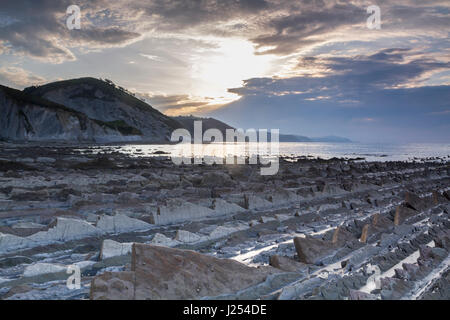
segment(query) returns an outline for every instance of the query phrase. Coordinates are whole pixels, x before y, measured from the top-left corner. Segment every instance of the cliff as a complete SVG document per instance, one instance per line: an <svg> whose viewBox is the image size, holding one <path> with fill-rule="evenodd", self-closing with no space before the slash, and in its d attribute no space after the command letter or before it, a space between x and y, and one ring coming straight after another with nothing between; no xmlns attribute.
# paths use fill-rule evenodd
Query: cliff
<svg viewBox="0 0 450 320"><path fill-rule="evenodd" d="M104 122L90 118L82 113L76 111L54 102L17 90L0 85L0 138L5 140L22 141L90 141L94 142L125 141L135 140L140 138L138 131L111 123Z"/></svg>
<svg viewBox="0 0 450 320"><path fill-rule="evenodd" d="M76 79L54 82L42 86L26 88L23 92L40 97L65 106L70 109L84 114L89 118L122 127L130 133L134 127L134 132L139 132L142 140L150 142L159 142L168 141L173 130L182 127L177 121L161 113L136 97L125 89L114 84L108 80L105 81L93 78L81 78Z"/></svg>

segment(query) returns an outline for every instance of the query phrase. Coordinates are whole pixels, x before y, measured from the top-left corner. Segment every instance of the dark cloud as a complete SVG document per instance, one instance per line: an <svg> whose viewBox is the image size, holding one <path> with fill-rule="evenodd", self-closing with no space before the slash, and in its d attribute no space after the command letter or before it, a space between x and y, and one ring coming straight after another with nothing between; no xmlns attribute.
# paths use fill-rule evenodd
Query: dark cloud
<svg viewBox="0 0 450 320"><path fill-rule="evenodd" d="M230 92L243 96L259 94L269 96L292 92L300 92L295 95L313 99L315 95L319 94L337 98L343 95L343 86L345 86L345 97L350 98L356 98L378 88L383 89L406 85L427 72L438 70L450 69L450 63L436 61L432 59L424 57L405 62L409 49L387 49L368 56L338 57L331 58L305 57L300 59L298 68L319 66L328 72L320 77L305 76L282 79L264 78L258 78L246 80L243 87L229 89Z"/></svg>
<svg viewBox="0 0 450 320"><path fill-rule="evenodd" d="M264 128L277 125L286 133L307 134L311 135L332 134L346 135L355 139L376 139L387 140L391 138L387 133L396 134L395 139L405 140L424 139L448 139L450 114L444 112L450 108L450 86L424 86L410 87L417 79L426 80L426 75L437 71L450 70L450 64L433 60L424 56L416 59L409 59L413 54L409 49L387 49L371 55L340 58L303 58L301 65L318 63L327 65L328 74L319 77L303 76L284 79L268 78L258 78L246 80L243 87L230 89L231 92L241 95L242 99L210 114L239 127L258 126ZM439 113L442 117L432 116Z"/></svg>
<svg viewBox="0 0 450 320"><path fill-rule="evenodd" d="M91 43L96 44L121 44L137 38L141 35L138 33L129 31L116 28L91 28L89 29L82 29L71 32L70 37L72 39Z"/></svg>
<svg viewBox="0 0 450 320"><path fill-rule="evenodd" d="M0 38L2 45L1 50L8 49L10 53L17 53L54 62L76 59L70 48L87 46L96 48L106 46L123 45L137 39L144 33L152 30L183 33L185 29L211 23L215 24L231 20L249 14L255 14L269 6L265 0L233 0L229 1L193 0L161 1L157 0L144 2L135 0L129 1L80 0L75 3L81 8L82 18L82 25L80 30L68 30L65 24L67 6L74 4L71 0L51 1L47 0L19 1L9 1L2 1L0 21ZM230 31L243 29L243 25L238 23L230 26Z"/></svg>
<svg viewBox="0 0 450 320"><path fill-rule="evenodd" d="M275 54L282 55L297 52L302 49L317 45L324 44L328 41L346 41L337 38L333 33L340 32L345 36L349 36L353 33L359 32L359 40L364 32L370 32L366 27L366 21L369 15L366 10L369 5L376 4L380 5L382 28L378 35L384 37L383 32L395 33L404 37L431 34L439 34L444 40L448 34L439 30L447 30L450 25L449 12L449 4L442 1L388 1L380 1L373 3L366 1L323 1L307 0L303 1L287 2L283 3L284 13L278 14L269 14L262 26L259 34L251 39L255 44L261 54Z"/></svg>
<svg viewBox="0 0 450 320"><path fill-rule="evenodd" d="M191 27L199 25L203 23L217 23L244 16L247 14L257 15L260 11L269 8L269 3L264 0L230 0L226 1L218 0L177 0L173 1L161 0L149 1L143 4L140 2L135 2L135 8L144 10L150 16L163 17L162 26L172 29L179 27Z"/></svg>
<svg viewBox="0 0 450 320"><path fill-rule="evenodd" d="M187 109L192 111L196 111L199 107L205 106L208 104L205 102L196 102L192 101L194 102L188 102L180 103L172 105L167 105L157 108L162 112L170 110L178 111L182 111Z"/></svg>
<svg viewBox="0 0 450 320"><path fill-rule="evenodd" d="M54 36L64 31L61 25L55 17L54 12L58 10L63 10L60 12L65 12L66 8L63 3L53 3L53 5L48 1L4 1L1 10L3 19L9 19L10 23L0 26L0 38L8 49L13 52L23 53L34 57L38 57L42 58L51 56L57 59L73 59L73 56L68 49L58 44Z"/></svg>
<svg viewBox="0 0 450 320"><path fill-rule="evenodd" d="M267 27L274 30L272 33L258 36L252 39L258 48L271 47L271 49L263 50L263 53L286 54L297 51L299 48L324 41L324 39L317 37L335 30L340 27L365 22L365 7L360 6L356 6L350 3L346 4L337 3L330 6L324 5L323 1L307 1L309 5L302 6L298 6L300 12L296 14L288 14L282 17L275 17L267 23Z"/></svg>
<svg viewBox="0 0 450 320"><path fill-rule="evenodd" d="M75 57L70 48L88 46L97 47L119 45L125 44L131 40L140 37L139 33L115 27L113 19L110 22L112 26L103 27L94 25L88 17L95 16L104 9L107 4L104 0L79 1L82 15L82 28L78 30L69 30L66 26L66 8L74 3L69 0L54 1L42 0L35 0L31 1L2 1L1 14L0 18L9 22L0 25L0 39L4 48L10 53L17 53L52 62L61 62L67 60L74 60Z"/></svg>
<svg viewBox="0 0 450 320"><path fill-rule="evenodd" d="M1 5L0 24L0 40L3 44L1 49L53 61L74 60L72 48L83 46L99 48L125 45L147 33L162 35L169 33L187 36L192 35L238 36L247 38L254 43L259 54L289 54L312 46L324 44L331 40L339 41L332 33L339 31L365 29L368 1L358 0L349 2L337 0L304 0L300 1L282 0L176 0L172 1L162 0L143 1L137 0L77 0L82 12L82 30L70 31L65 26L66 8L74 2L70 0L51 1L47 0L4 0ZM381 1L383 29L392 32L402 32L414 36L413 29L422 34L429 32L438 33L442 36L442 28L449 27L448 4L441 1L430 1L424 2L403 0L396 3Z"/></svg>

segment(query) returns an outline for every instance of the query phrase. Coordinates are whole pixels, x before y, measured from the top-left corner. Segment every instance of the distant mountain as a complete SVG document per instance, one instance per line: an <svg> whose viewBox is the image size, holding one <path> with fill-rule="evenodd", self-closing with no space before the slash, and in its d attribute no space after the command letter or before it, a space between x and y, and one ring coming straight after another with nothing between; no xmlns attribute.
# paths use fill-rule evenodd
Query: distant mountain
<svg viewBox="0 0 450 320"><path fill-rule="evenodd" d="M116 85L109 80L101 80L93 78L81 78L76 79L54 82L42 86L26 88L23 92L27 94L40 97L55 102L75 111L83 113L89 118L104 122L131 132L135 132L139 136L135 140L142 140L150 142L161 142L168 141L173 130L181 127L180 123L170 117L166 116L143 101L135 97L133 93L129 92L125 89Z"/></svg>
<svg viewBox="0 0 450 320"><path fill-rule="evenodd" d="M193 137L194 125L194 121L202 121L202 125L203 133L207 130L212 128L219 129L222 133L225 139L226 135L226 129L236 129L231 126L223 122L213 118L204 118L193 116L180 116L172 118L181 123L183 127L187 129ZM341 142L352 142L349 139L341 137L334 136L318 137L312 138L305 136L290 134L279 134L279 142L332 142L336 143ZM272 138L269 130L267 138L269 142Z"/></svg>
<svg viewBox="0 0 450 320"><path fill-rule="evenodd" d="M177 116L172 118L177 121L186 129L190 132L193 137L194 131L194 121L202 121L202 133L209 129L217 129L221 131L224 137L226 133L226 129L234 129L234 128L223 122L213 118L204 118L193 116Z"/></svg>
<svg viewBox="0 0 450 320"><path fill-rule="evenodd" d="M347 139L347 138L335 136L315 137L309 137L298 135L292 135L280 134L279 139L280 142L321 142L340 143L351 142L351 140Z"/></svg>
<svg viewBox="0 0 450 320"><path fill-rule="evenodd" d="M282 142L312 142L311 138L305 136L295 135L280 134L279 137L279 141Z"/></svg>
<svg viewBox="0 0 450 320"><path fill-rule="evenodd" d="M342 137L336 136L327 136L323 137L318 137L312 138L310 139L314 142L328 142L343 143L347 143L352 142L350 139Z"/></svg>
<svg viewBox="0 0 450 320"><path fill-rule="evenodd" d="M134 140L140 133L137 129L129 127L122 123L109 123L87 117L85 114L71 109L65 106L40 97L31 95L22 91L0 85L0 138L4 140L23 141L52 141L56 140L73 141L82 141L103 142L112 140L115 141L125 141Z"/></svg>

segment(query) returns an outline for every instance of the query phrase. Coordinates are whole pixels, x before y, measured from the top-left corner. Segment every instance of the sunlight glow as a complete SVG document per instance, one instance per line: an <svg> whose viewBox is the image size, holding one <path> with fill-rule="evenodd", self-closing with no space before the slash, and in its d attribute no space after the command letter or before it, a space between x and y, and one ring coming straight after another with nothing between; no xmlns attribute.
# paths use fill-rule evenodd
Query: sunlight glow
<svg viewBox="0 0 450 320"><path fill-rule="evenodd" d="M237 95L227 92L228 88L234 88L242 86L242 80L257 77L267 76L272 62L275 59L269 55L255 55L253 45L248 41L240 39L219 39L217 48L212 49L205 53L194 58L192 62L192 77L194 81L198 82L195 86L195 94L213 97L214 99L213 103L226 103L238 99Z"/></svg>

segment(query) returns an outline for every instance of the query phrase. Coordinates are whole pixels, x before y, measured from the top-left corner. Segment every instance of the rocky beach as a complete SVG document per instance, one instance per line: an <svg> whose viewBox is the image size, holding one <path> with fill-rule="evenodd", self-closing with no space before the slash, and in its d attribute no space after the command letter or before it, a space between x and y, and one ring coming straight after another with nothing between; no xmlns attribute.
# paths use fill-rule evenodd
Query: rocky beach
<svg viewBox="0 0 450 320"><path fill-rule="evenodd" d="M0 7L0 299L3 315L32 310L34 315L84 317L98 313L102 316L129 317L142 307L142 315L172 319L272 319L313 314L385 316L395 310L403 319L425 300L441 300L444 314L450 291L450 1L276 0L92 1L2 0ZM384 306L394 300L418 301L387 310ZM380 301L372 307L358 300ZM33 308L17 308L31 302Z"/></svg>
<svg viewBox="0 0 450 320"><path fill-rule="evenodd" d="M174 165L169 157L163 154L135 157L118 151L117 147L104 147L101 154L86 146L57 143L25 143L17 144L2 142L0 146L0 299L327 299L351 300L382 299L450 299L449 262L450 158L446 157L408 161L368 162L362 159L293 157L281 158L278 174L271 176L260 176L259 165ZM77 267L81 272L81 285L76 288L68 288L68 266Z"/></svg>

